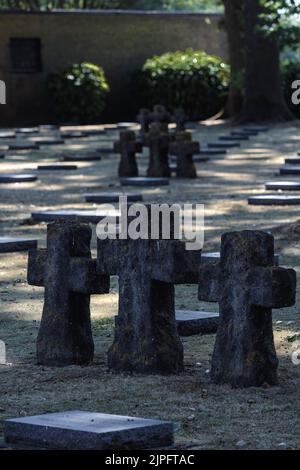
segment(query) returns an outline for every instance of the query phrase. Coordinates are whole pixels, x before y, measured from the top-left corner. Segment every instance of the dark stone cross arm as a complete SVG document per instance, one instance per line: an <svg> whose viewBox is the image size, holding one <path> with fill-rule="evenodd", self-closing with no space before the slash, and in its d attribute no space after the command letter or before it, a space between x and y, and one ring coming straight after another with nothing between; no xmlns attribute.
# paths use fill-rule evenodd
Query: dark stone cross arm
<svg viewBox="0 0 300 470"><path fill-rule="evenodd" d="M255 267L249 268L244 278L245 288L247 293L249 304L272 309L288 307L294 305L295 301L296 277L296 272L292 269L287 269L279 267ZM210 302L219 302L221 297L222 287L223 283L222 274L220 263L215 263L201 266L199 272L199 281L198 296L199 300ZM240 282L244 282L241 276Z"/></svg>
<svg viewBox="0 0 300 470"><path fill-rule="evenodd" d="M97 261L98 260L78 257L74 257L69 260L68 289L73 292L90 295L97 294L105 294L109 292L109 276L98 274L97 269ZM45 275L47 267L47 250L40 249L38 250L29 250L28 267L28 281L29 285L45 287Z"/></svg>

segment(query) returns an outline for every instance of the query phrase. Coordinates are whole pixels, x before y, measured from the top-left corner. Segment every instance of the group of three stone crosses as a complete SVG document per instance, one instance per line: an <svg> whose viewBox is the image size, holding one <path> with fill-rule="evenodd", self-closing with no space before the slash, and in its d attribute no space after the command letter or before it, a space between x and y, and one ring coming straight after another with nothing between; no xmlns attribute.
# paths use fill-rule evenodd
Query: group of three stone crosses
<svg viewBox="0 0 300 470"><path fill-rule="evenodd" d="M155 105L152 113L146 109L142 109L137 117L141 125L140 135L136 137L135 132L129 130L120 132L120 140L115 143L114 147L115 151L121 154L119 169L119 177L137 177L139 173L136 157L136 153L142 152L143 146L148 147L150 156L147 172L147 177L170 177L171 173L169 162L169 153L177 157L176 174L177 178L196 178L197 174L193 159L193 155L200 151L199 143L193 142L191 133L185 131L185 127L186 117L183 110L179 109L175 111L174 116L171 116L162 105ZM173 119L176 123L176 130L175 134L170 134L168 128L168 123Z"/></svg>
<svg viewBox="0 0 300 470"><path fill-rule="evenodd" d="M294 270L274 266L274 240L272 235L261 231L246 231L226 233L222 235L220 260L213 263L201 263L201 251L189 251L185 249L185 242L176 238L171 229L171 240L119 239L97 240L97 260L91 257L91 228L87 225L74 222L55 222L47 226L47 249L32 250L29 254L28 273L28 284L45 287L43 314L37 340L37 360L39 364L51 366L64 366L72 364L86 365L92 362L94 351L90 314L90 295L109 293L110 276L119 276L119 310L116 318L114 341L108 352L108 367L115 372L132 372L148 374L169 374L180 373L183 369L183 347L177 331L174 300L176 284L198 284L198 300L219 303L220 320L211 365L211 377L214 383L226 383L236 387L259 386L265 383L273 384L277 383L277 368L278 362L274 345L272 323L272 309L290 306L295 303L296 274ZM148 216L150 226L150 210Z"/></svg>

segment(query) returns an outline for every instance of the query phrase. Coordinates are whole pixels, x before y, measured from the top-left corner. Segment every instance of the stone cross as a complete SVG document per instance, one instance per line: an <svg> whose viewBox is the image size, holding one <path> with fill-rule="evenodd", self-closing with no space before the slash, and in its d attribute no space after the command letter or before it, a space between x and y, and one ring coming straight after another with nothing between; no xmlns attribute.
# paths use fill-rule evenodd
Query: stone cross
<svg viewBox="0 0 300 470"><path fill-rule="evenodd" d="M143 108L142 108L139 113L137 117L137 121L140 123L141 127L141 131L140 131L142 135L146 134L149 130L149 126L151 122L151 112L149 109Z"/></svg>
<svg viewBox="0 0 300 470"><path fill-rule="evenodd" d="M91 228L87 225L69 222L56 222L47 226L47 250L33 250L29 252L28 271L28 284L45 287L44 306L37 342L37 358L38 364L50 366L64 366L72 364L82 365L90 363L93 358L94 349L90 319L90 294L104 294L109 292L109 277L98 274L96 270L96 260L91 259L90 243L91 239Z"/></svg>
<svg viewBox="0 0 300 470"><path fill-rule="evenodd" d="M136 141L135 135L134 131L126 130L120 132L120 140L114 143L114 150L121 154L121 157L119 165L118 173L120 177L134 177L138 176L138 168L135 153L142 151L142 144Z"/></svg>
<svg viewBox="0 0 300 470"><path fill-rule="evenodd" d="M168 124L170 121L171 123L171 116L170 114L163 105L158 105L160 104L153 106L153 110L151 114L151 118L152 122L163 123Z"/></svg>
<svg viewBox="0 0 300 470"><path fill-rule="evenodd" d="M161 123L152 123L150 126L150 131L145 137L143 142L145 146L149 147L150 152L150 156L149 165L147 171L147 177L168 177L171 175L169 166L168 157L170 137L166 129L165 128L165 132L161 132Z"/></svg>
<svg viewBox="0 0 300 470"><path fill-rule="evenodd" d="M180 132L185 131L185 125L187 121L188 117L185 112L183 108L178 108L174 110L173 120L176 124L176 132Z"/></svg>
<svg viewBox="0 0 300 470"><path fill-rule="evenodd" d="M98 272L103 275L119 275L119 309L115 327L115 337L112 345L108 353L108 364L111 370L136 372L149 374L156 373L168 374L177 373L183 370L183 349L176 327L174 299L174 284L198 283L198 274L201 255L201 251L186 251L184 242L177 239L171 227L171 233L172 239L135 239L98 240Z"/></svg>
<svg viewBox="0 0 300 470"><path fill-rule="evenodd" d="M200 269L199 284L199 299L203 301L213 301L219 303L220 313L220 321L212 360L211 377L214 382L220 384L229 384L234 387L243 387L260 386L266 383L272 385L277 383L277 368L278 362L274 345L272 325L272 308L281 308L294 305L295 301L296 274L294 270L274 267L274 240L272 235L261 231L243 231L227 233L222 236L220 262L202 265Z"/></svg>
<svg viewBox="0 0 300 470"><path fill-rule="evenodd" d="M195 165L193 161L193 155L201 150L198 142L192 142L192 134L188 132L176 132L175 142L170 144L170 153L177 156L177 163L176 176L179 178L197 178L197 171Z"/></svg>

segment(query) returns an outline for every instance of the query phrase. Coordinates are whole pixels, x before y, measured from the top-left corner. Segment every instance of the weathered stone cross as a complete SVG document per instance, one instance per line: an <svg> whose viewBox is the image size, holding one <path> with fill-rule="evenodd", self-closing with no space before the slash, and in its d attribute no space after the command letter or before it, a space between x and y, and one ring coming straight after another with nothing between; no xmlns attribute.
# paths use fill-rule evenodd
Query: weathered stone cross
<svg viewBox="0 0 300 470"><path fill-rule="evenodd" d="M113 370L146 373L177 373L183 369L183 349L177 330L175 318L174 289L174 284L197 283L201 255L200 251L186 251L184 242L176 239L171 227L172 240L127 239L107 240L98 240L98 272L102 274L119 275L119 312L116 318L115 335L114 341L108 353L108 365Z"/></svg>
<svg viewBox="0 0 300 470"><path fill-rule="evenodd" d="M150 126L150 131L144 139L144 145L150 148L150 156L149 165L147 171L147 176L152 177L169 177L171 173L170 172L168 157L170 137L167 132L161 132L161 125L158 123L152 123Z"/></svg>
<svg viewBox="0 0 300 470"><path fill-rule="evenodd" d="M177 156L177 163L176 176L179 178L197 178L197 171L195 165L193 161L193 155L199 152L200 148L199 143L192 141L192 134L188 132L176 132L175 142L170 144L170 153Z"/></svg>
<svg viewBox="0 0 300 470"><path fill-rule="evenodd" d="M142 151L142 144L136 141L135 135L134 131L120 131L120 140L114 143L114 150L122 155L121 156L118 171L119 177L133 177L138 176L138 165L137 165L135 153Z"/></svg>
<svg viewBox="0 0 300 470"><path fill-rule="evenodd" d="M212 360L211 375L213 381L220 384L226 383L236 387L260 386L265 383L272 384L277 383L277 368L278 362L274 345L272 325L272 308L281 308L294 305L295 299L296 274L294 270L274 267L274 240L272 235L259 231L244 231L227 233L222 236L220 262L213 264L205 264L200 267L199 286L199 299L205 301L214 301L219 303L220 311L220 321Z"/></svg>
<svg viewBox="0 0 300 470"><path fill-rule="evenodd" d="M188 118L183 108L176 108L173 115L173 120L176 124L176 132L180 132L185 131L185 125Z"/></svg>
<svg viewBox="0 0 300 470"><path fill-rule="evenodd" d="M149 130L149 126L151 122L151 112L149 109L143 108L142 108L139 113L137 117L137 121L139 122L141 126L141 130L140 131L142 135L146 134Z"/></svg>
<svg viewBox="0 0 300 470"><path fill-rule="evenodd" d="M153 106L153 110L151 114L151 118L152 122L169 124L167 123L171 122L171 118L170 114L163 105L158 105L160 104Z"/></svg>
<svg viewBox="0 0 300 470"><path fill-rule="evenodd" d="M45 287L44 307L37 342L37 360L39 364L50 366L64 366L72 364L87 364L92 361L94 350L90 319L90 294L104 294L109 292L109 276L99 275L96 270L96 260L91 259L90 243L91 239L91 228L87 225L68 222L56 222L47 226L47 250L33 250L29 252L28 273L28 284Z"/></svg>

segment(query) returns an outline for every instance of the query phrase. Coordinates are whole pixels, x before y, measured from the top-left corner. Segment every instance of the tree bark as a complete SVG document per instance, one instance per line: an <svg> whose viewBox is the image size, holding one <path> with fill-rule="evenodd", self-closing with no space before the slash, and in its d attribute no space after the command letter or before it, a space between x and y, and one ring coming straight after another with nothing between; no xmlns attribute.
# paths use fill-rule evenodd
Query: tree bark
<svg viewBox="0 0 300 470"><path fill-rule="evenodd" d="M244 4L244 0L223 0L225 11L225 25L227 32L229 47L229 56L231 72L231 79L228 100L225 109L225 113L226 117L232 117L240 113L243 103L243 85L245 65L244 23L243 18Z"/></svg>
<svg viewBox="0 0 300 470"><path fill-rule="evenodd" d="M276 39L265 36L259 29L259 16L261 12L260 0L245 0L245 33L246 55L245 92L244 103L242 111L237 117L236 121L240 123L270 121L268 122L284 121L293 119L293 115L289 110L285 102L282 90L281 83L279 60L279 48Z"/></svg>

